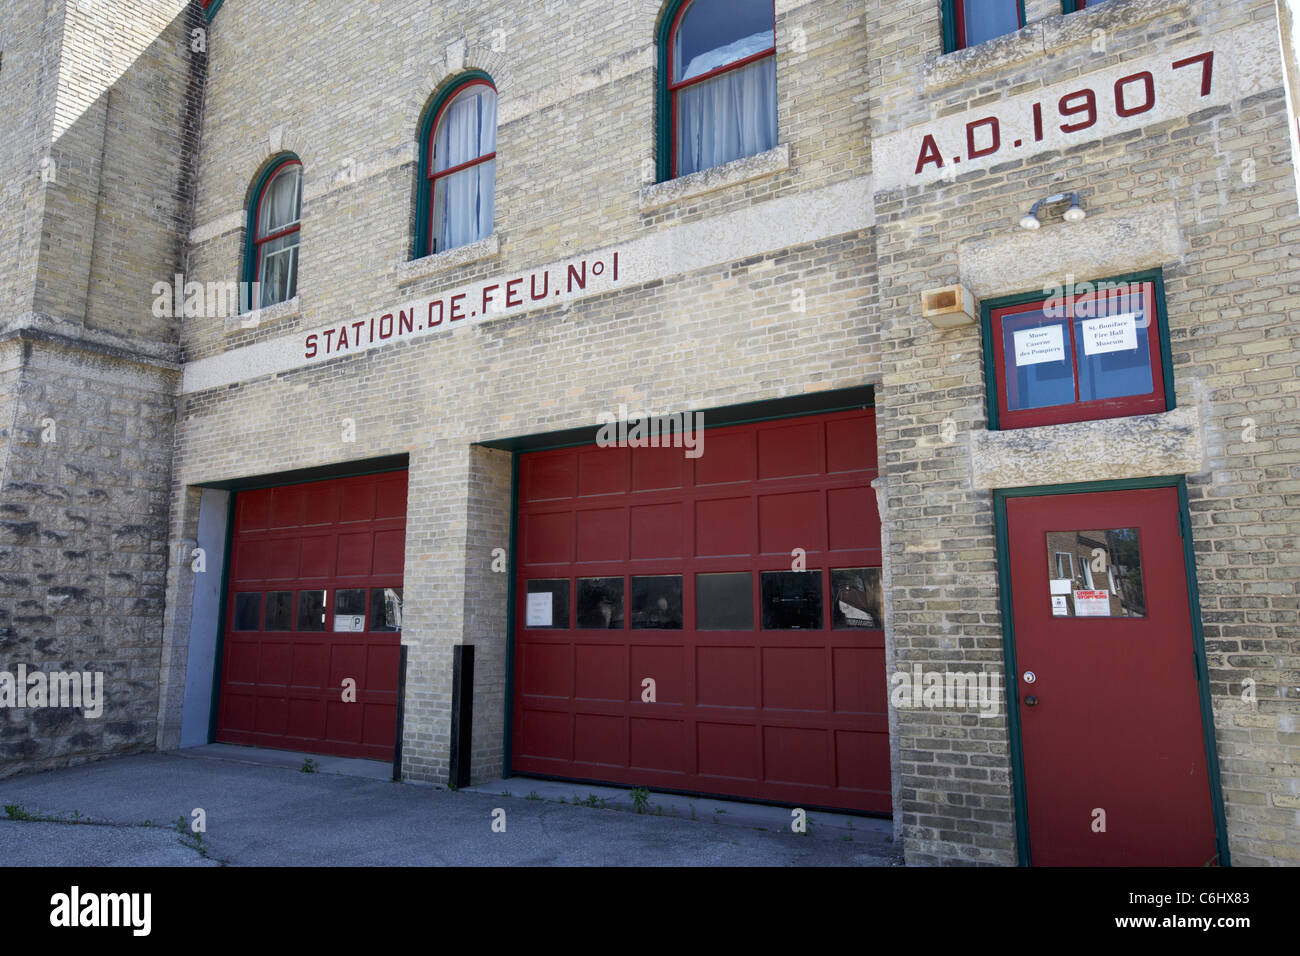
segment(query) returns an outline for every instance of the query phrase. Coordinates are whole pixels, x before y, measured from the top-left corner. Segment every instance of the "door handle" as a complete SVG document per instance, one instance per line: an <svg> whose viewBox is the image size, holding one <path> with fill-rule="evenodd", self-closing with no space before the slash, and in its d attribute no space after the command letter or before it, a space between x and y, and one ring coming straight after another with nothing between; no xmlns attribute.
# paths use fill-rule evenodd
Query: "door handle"
<svg viewBox="0 0 1300 956"><path fill-rule="evenodd" d="M1031 707L1035 707L1038 703L1038 699L1035 695L1030 695L1025 698L1025 705Z"/></svg>

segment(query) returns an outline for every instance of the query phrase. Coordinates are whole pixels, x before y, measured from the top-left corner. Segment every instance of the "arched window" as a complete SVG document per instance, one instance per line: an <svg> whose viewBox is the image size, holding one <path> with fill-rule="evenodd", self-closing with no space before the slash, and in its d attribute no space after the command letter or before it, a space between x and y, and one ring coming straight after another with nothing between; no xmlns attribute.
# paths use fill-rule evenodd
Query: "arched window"
<svg viewBox="0 0 1300 956"><path fill-rule="evenodd" d="M773 0L677 0L666 12L661 30L661 106L667 114L667 137L661 125L660 179L677 177L771 149L777 145L775 17Z"/></svg>
<svg viewBox="0 0 1300 956"><path fill-rule="evenodd" d="M301 163L296 156L284 156L269 164L255 187L249 209L248 241L246 251L245 282L257 282L260 291L255 307L261 308L292 299L297 292L298 253L301 210Z"/></svg>
<svg viewBox="0 0 1300 956"><path fill-rule="evenodd" d="M497 93L488 75L475 72L447 89L430 106L421 132L420 185L418 196L416 258L486 238L493 233L497 112Z"/></svg>

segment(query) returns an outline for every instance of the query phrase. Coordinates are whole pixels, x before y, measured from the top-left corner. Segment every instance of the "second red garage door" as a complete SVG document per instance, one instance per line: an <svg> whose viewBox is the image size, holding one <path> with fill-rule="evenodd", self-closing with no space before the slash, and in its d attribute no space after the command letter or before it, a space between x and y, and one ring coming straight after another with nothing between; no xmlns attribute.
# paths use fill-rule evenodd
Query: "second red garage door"
<svg viewBox="0 0 1300 956"><path fill-rule="evenodd" d="M874 412L868 409L706 430L702 455L692 459L680 448L581 447L523 454L520 461L512 759L517 772L883 813L891 808L880 572L880 521L870 481L877 476Z"/></svg>

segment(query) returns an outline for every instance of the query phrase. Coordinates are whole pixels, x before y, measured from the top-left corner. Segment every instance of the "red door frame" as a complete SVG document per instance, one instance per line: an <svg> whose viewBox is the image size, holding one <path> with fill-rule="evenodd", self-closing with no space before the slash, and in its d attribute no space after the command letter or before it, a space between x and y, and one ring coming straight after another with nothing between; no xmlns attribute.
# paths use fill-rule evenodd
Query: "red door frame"
<svg viewBox="0 0 1300 956"><path fill-rule="evenodd" d="M1207 680L1208 670L1202 625L1185 476L1160 477L1091 482L1013 489L998 489L993 492L994 515L1003 635L1008 721L1013 777L1013 789L1019 862L1021 866L1032 866L1020 709L1019 679L1012 602L1007 504L1009 498L1172 487L1177 489L1184 564L1195 664L1197 668L1201 723L1217 847L1219 866L1231 866L1213 717Z"/></svg>

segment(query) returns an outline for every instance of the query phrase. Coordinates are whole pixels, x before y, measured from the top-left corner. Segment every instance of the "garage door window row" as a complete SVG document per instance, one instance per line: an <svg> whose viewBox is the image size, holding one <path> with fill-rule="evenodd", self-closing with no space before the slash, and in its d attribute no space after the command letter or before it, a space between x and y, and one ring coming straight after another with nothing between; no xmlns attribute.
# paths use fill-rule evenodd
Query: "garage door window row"
<svg viewBox="0 0 1300 956"><path fill-rule="evenodd" d="M879 567L830 569L828 593L824 588L823 570L700 573L695 576L695 630L753 631L755 622L755 592L759 597L758 612L762 630L820 630L829 625L834 630L883 628L883 602ZM684 588L681 574L616 577L542 578L526 581L525 627L532 629L684 629Z"/></svg>
<svg viewBox="0 0 1300 956"><path fill-rule="evenodd" d="M328 628L330 609L329 589L309 589L294 591L245 592L235 594L233 631L360 632L396 632L401 630L402 588L347 588L334 591L333 626Z"/></svg>

